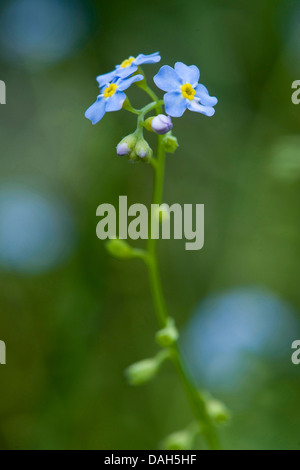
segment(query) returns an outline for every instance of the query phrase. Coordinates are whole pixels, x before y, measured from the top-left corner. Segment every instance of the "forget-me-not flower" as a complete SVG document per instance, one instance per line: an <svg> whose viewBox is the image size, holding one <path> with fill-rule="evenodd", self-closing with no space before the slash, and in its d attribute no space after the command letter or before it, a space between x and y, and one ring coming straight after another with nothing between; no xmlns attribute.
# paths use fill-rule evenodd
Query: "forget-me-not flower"
<svg viewBox="0 0 300 470"><path fill-rule="evenodd" d="M88 119L94 124L97 124L102 118L106 112L118 111L118 110L122 109L126 96L124 92L127 89L135 82L143 80L143 75L136 75L126 79L118 78L114 79L111 83L107 82L101 86L100 94L97 98L96 102L86 111L85 116Z"/></svg>
<svg viewBox="0 0 300 470"><path fill-rule="evenodd" d="M216 97L211 97L204 85L198 83L200 76L200 70L194 65L188 66L178 61L175 65L174 69L167 65L163 66L154 78L155 84L162 90L167 92L164 96L165 110L168 115L174 117L178 117L182 116L186 109L203 114L207 116L213 116L215 112L214 107L218 101Z"/></svg>
<svg viewBox="0 0 300 470"><path fill-rule="evenodd" d="M100 87L101 87L108 82L111 82L114 78L118 77L122 78L126 78L128 77L137 71L139 65L148 64L153 64L159 62L161 58L158 51L155 53L149 55L139 54L136 58L132 56L125 60L119 65L116 66L115 70L106 74L98 76L97 79Z"/></svg>

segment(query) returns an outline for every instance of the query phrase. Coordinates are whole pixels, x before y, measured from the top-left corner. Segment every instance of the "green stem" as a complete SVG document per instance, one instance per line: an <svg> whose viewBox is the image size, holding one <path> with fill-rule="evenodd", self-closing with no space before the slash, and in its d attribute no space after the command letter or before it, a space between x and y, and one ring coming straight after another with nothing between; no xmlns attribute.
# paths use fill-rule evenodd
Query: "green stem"
<svg viewBox="0 0 300 470"><path fill-rule="evenodd" d="M167 310L163 294L161 283L157 257L157 240L149 236L147 247L148 257L148 264L147 262L151 288L159 325L160 328L164 328L167 322L168 316ZM156 164L154 176L154 185L152 203L160 205L162 201L164 179L165 163L165 154L162 143L162 136L158 136L158 143Z"/></svg>
<svg viewBox="0 0 300 470"><path fill-rule="evenodd" d="M128 97L126 97L125 102L123 104L123 109L128 111L136 115L139 115L141 111L137 109L136 109L132 106Z"/></svg>
<svg viewBox="0 0 300 470"><path fill-rule="evenodd" d="M162 112L162 106L159 101L159 99L155 92L148 86L147 82L146 77L141 67L139 65L139 69L138 72L142 74L144 76L144 80L140 81L142 82L137 82L137 84L136 85L147 93L150 98L157 103L156 110L157 114L163 113Z"/></svg>
<svg viewBox="0 0 300 470"><path fill-rule="evenodd" d="M199 425L199 428L211 450L220 450L221 448L220 443L213 423L207 412L205 400L201 394L195 387L185 367L177 343L171 350L172 358L173 362L186 393L190 404Z"/></svg>
<svg viewBox="0 0 300 470"><path fill-rule="evenodd" d="M164 298L162 290L160 279L157 259L150 246L147 251L148 253L148 257L147 264L149 277L152 296L159 326L160 329L166 327L168 317Z"/></svg>
<svg viewBox="0 0 300 470"><path fill-rule="evenodd" d="M158 96L155 93L147 84L146 82L144 89L143 87L144 90L149 96L152 100L158 102L159 100Z"/></svg>
<svg viewBox="0 0 300 470"><path fill-rule="evenodd" d="M155 109L157 109L158 105L160 108L164 102L163 100L156 100L158 101L153 101L153 102L147 105L140 110L139 111L138 122L143 122L146 114L152 110Z"/></svg>
<svg viewBox="0 0 300 470"><path fill-rule="evenodd" d="M171 358L182 384L201 431L209 447L214 450L220 449L220 446L213 422L207 412L205 400L194 385L185 367L177 343L170 348ZM158 323L160 328L164 328L169 317L164 297L158 264L157 247L157 240L150 236L147 245L147 265L152 295ZM165 153L162 140L164 136L158 136L158 141L157 156L154 175L154 183L152 204L162 204L165 170ZM150 89L146 92L155 100L155 94ZM160 105L159 101L156 110Z"/></svg>

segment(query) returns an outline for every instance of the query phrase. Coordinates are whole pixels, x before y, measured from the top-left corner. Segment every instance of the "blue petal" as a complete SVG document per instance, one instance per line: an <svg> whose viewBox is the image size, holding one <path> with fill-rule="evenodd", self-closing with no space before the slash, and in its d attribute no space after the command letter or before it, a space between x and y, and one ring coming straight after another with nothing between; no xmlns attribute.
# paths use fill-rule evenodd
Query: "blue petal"
<svg viewBox="0 0 300 470"><path fill-rule="evenodd" d="M181 117L185 111L187 107L186 98L185 100L180 92L173 91L168 93L164 95L165 110L167 115L174 117Z"/></svg>
<svg viewBox="0 0 300 470"><path fill-rule="evenodd" d="M163 68L162 66L157 75L155 75L153 79L158 88L159 88L164 91L168 92L178 90L182 86L183 82L179 77L175 71L174 69L167 65L163 66Z"/></svg>
<svg viewBox="0 0 300 470"><path fill-rule="evenodd" d="M98 76L97 79L96 79L99 85L99 87L102 87L107 84L111 82L116 75L116 71L115 71L102 75Z"/></svg>
<svg viewBox="0 0 300 470"><path fill-rule="evenodd" d="M199 83L195 89L196 93L196 97L200 98L201 104L203 104L205 106L214 106L218 103L218 99L215 97L211 97L207 89L204 85L200 84Z"/></svg>
<svg viewBox="0 0 300 470"><path fill-rule="evenodd" d="M123 104L126 98L125 92L124 94L123 92L117 90L115 94L112 97L106 98L106 112L118 111L118 110L122 109Z"/></svg>
<svg viewBox="0 0 300 470"><path fill-rule="evenodd" d="M137 64L136 66L133 62L130 66L126 67L117 66L115 73L117 77L124 78L124 79L128 77L138 70Z"/></svg>
<svg viewBox="0 0 300 470"><path fill-rule="evenodd" d="M215 110L213 107L209 106L204 106L200 104L194 99L194 100L189 102L188 104L188 108L189 110L203 114L209 117L213 116L215 114Z"/></svg>
<svg viewBox="0 0 300 470"><path fill-rule="evenodd" d="M118 89L121 91L123 91L130 87L132 83L143 80L145 78L141 75L135 75L132 77L128 78L124 80L123 81L122 79L118 85Z"/></svg>
<svg viewBox="0 0 300 470"><path fill-rule="evenodd" d="M105 113L106 109L106 105L105 100L103 96L98 96L97 101L86 111L85 116L87 119L91 120L92 124L96 124L101 120Z"/></svg>
<svg viewBox="0 0 300 470"><path fill-rule="evenodd" d="M184 82L185 83L189 83L194 87L195 87L199 80L200 76L200 72L198 68L194 65L188 66L181 62L177 62L175 65L175 71Z"/></svg>
<svg viewBox="0 0 300 470"><path fill-rule="evenodd" d="M157 53L149 54L150 55L139 54L136 58L134 62L134 63L138 65L147 64L151 64L159 62L161 59L159 52L155 52Z"/></svg>

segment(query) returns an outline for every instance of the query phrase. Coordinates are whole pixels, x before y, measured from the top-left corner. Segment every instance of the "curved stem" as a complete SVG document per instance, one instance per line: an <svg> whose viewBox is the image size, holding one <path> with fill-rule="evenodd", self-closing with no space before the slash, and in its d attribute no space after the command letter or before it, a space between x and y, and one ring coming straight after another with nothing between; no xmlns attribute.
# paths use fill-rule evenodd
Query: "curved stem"
<svg viewBox="0 0 300 470"><path fill-rule="evenodd" d="M173 363L176 369L187 396L192 409L199 425L199 428L211 450L220 450L221 448L219 440L213 423L207 412L205 400L201 394L195 387L185 367L177 343L171 350Z"/></svg>
<svg viewBox="0 0 300 470"><path fill-rule="evenodd" d="M157 109L158 105L160 108L164 102L163 100L156 100L151 103L147 105L139 111L139 115L138 120L139 121L143 120L146 114L152 110L155 109Z"/></svg>
<svg viewBox="0 0 300 470"><path fill-rule="evenodd" d="M220 449L220 445L213 422L207 412L205 399L203 397L194 385L184 365L178 345L176 344L170 348L170 354L174 365L182 384L201 431L209 447L214 450ZM147 245L147 265L152 295L158 323L160 328L164 328L169 317L166 304L164 297L158 264L157 247L157 240L150 236ZM154 177L154 183L152 204L162 204L165 168L165 152L162 140L164 136L158 136L158 141L157 156ZM156 98L154 93L151 98Z"/></svg>
<svg viewBox="0 0 300 470"><path fill-rule="evenodd" d="M150 246L147 251L148 255L147 264L149 277L151 290L152 295L159 328L163 328L166 326L168 317L167 310L163 294L162 289L159 272L157 259Z"/></svg>
<svg viewBox="0 0 300 470"><path fill-rule="evenodd" d="M144 88L145 91L153 101L157 101L158 103L159 99L158 97L155 93L147 84L147 82Z"/></svg>
<svg viewBox="0 0 300 470"><path fill-rule="evenodd" d="M144 80L140 81L142 82L137 82L136 85L147 93L150 98L157 103L156 109L157 113L158 114L162 112L162 105L160 104L158 96L156 94L147 83L147 80L145 75L141 67L139 65L139 73L140 73L144 76Z"/></svg>

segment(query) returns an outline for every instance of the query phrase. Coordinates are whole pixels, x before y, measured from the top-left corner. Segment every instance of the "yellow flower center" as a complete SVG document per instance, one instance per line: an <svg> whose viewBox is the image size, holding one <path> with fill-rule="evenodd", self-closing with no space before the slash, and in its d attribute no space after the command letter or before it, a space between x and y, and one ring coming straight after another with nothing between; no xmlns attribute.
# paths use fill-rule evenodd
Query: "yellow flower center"
<svg viewBox="0 0 300 470"><path fill-rule="evenodd" d="M187 84L189 83L182 85L181 88L182 94L184 98L191 100L193 100L196 92L195 91L191 84Z"/></svg>
<svg viewBox="0 0 300 470"><path fill-rule="evenodd" d="M121 67L124 68L126 68L130 66L135 59L134 57L130 57L130 58L125 60L121 63Z"/></svg>
<svg viewBox="0 0 300 470"><path fill-rule="evenodd" d="M117 85L115 84L110 84L104 91L104 97L107 98L113 96L115 94L117 87Z"/></svg>

